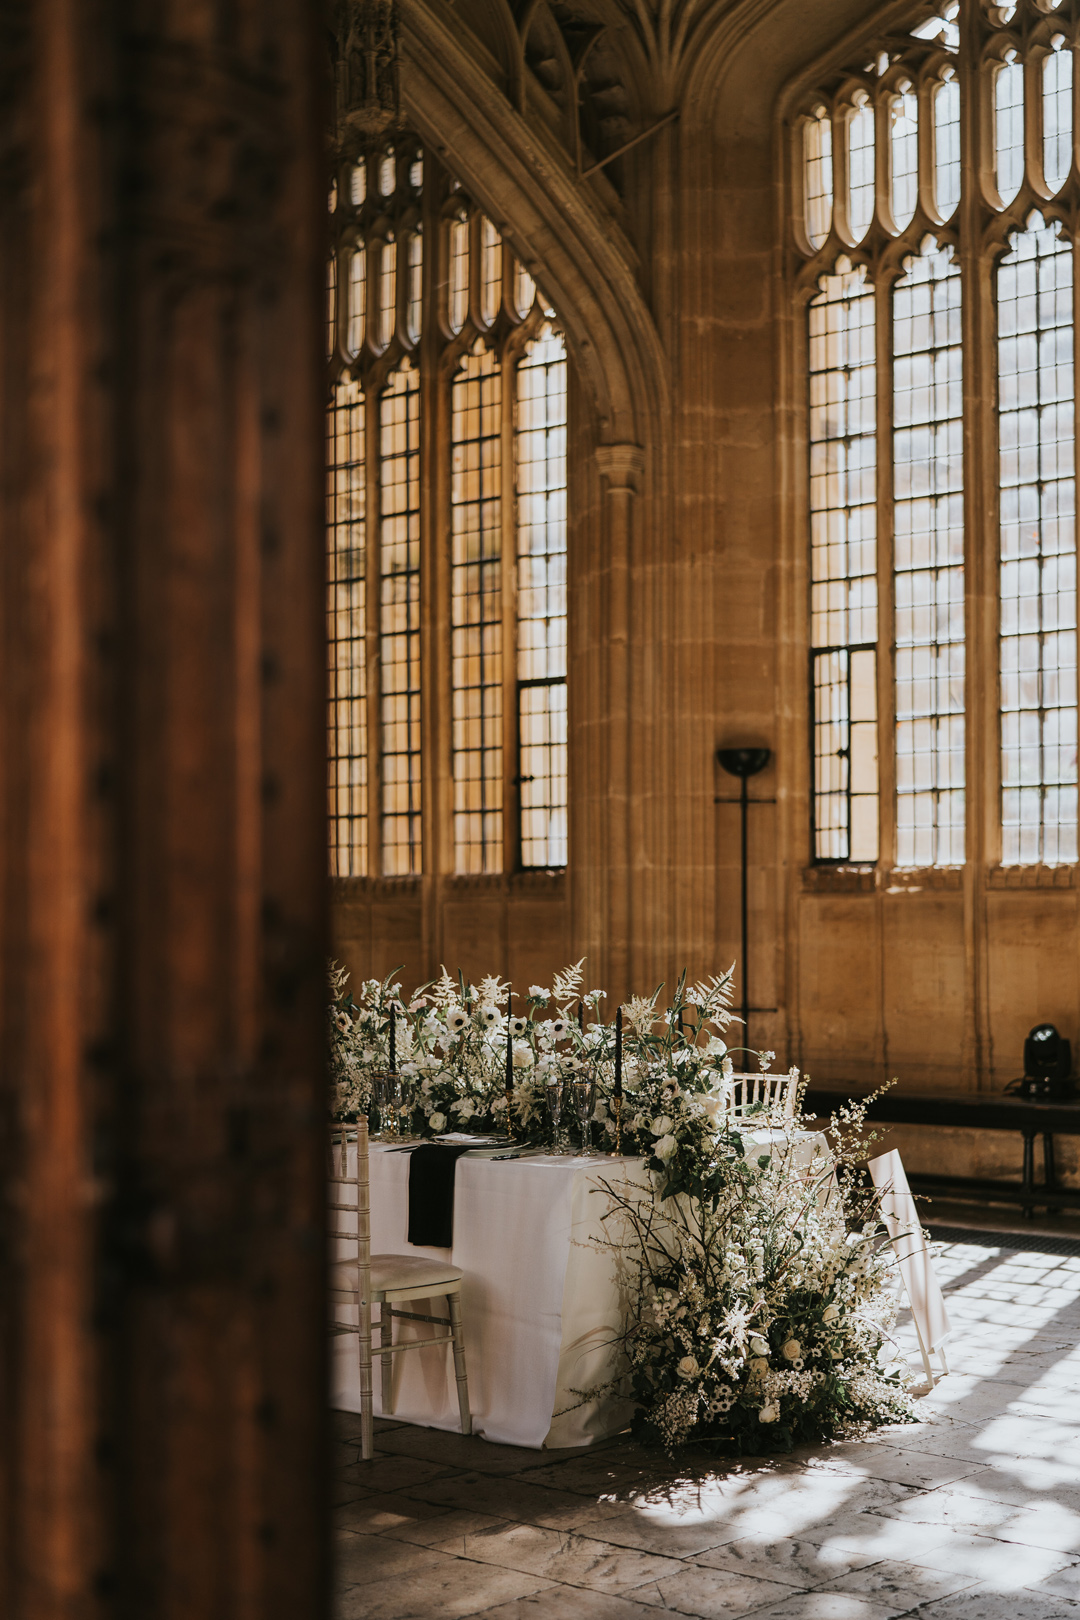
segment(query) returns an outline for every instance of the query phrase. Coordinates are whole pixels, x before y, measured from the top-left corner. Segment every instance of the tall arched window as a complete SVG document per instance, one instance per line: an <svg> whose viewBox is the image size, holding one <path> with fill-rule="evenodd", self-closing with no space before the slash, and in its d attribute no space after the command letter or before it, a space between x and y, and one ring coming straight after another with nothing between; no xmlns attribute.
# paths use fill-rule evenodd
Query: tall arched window
<svg viewBox="0 0 1080 1620"><path fill-rule="evenodd" d="M793 285L805 308L807 407L812 858L818 863L956 869L966 861L973 828L982 860L1004 866L1053 866L1077 861L1077 741L1074 231L1080 197L1072 124L1074 51L1080 38L1080 0L1024 0L1010 8L946 0L904 37L892 32L804 92L791 120L790 248ZM960 132L965 107L972 139L962 158Z"/></svg>
<svg viewBox="0 0 1080 1620"><path fill-rule="evenodd" d="M435 870L465 875L564 866L567 859L566 681L566 354L557 319L497 228L441 165L405 137L339 172L330 197L333 250L327 277L331 392L328 413L328 597L330 656L329 775L332 873L397 877Z"/></svg>

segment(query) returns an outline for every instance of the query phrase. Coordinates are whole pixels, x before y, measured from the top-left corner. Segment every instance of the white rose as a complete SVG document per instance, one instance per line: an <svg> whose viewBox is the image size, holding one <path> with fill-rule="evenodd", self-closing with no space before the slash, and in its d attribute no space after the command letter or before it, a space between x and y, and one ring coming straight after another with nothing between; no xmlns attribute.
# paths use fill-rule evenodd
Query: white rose
<svg viewBox="0 0 1080 1620"><path fill-rule="evenodd" d="M793 1361L799 1358L802 1354L802 1348L800 1342L791 1337L783 1346L782 1352L785 1358Z"/></svg>
<svg viewBox="0 0 1080 1620"><path fill-rule="evenodd" d="M672 1119L666 1114L661 1114L652 1120L650 1128L653 1135L658 1137L664 1136L672 1130Z"/></svg>
<svg viewBox="0 0 1080 1620"><path fill-rule="evenodd" d="M531 1048L524 1042L514 1043L512 1051L513 1068L526 1068L532 1066L534 1060Z"/></svg>
<svg viewBox="0 0 1080 1620"><path fill-rule="evenodd" d="M769 1346L767 1341L759 1335L751 1335L749 1342L749 1347L753 1356L758 1357L767 1357L769 1353Z"/></svg>
<svg viewBox="0 0 1080 1620"><path fill-rule="evenodd" d="M775 1403L769 1403L761 1408L758 1415L759 1421L764 1424L778 1421L780 1414L779 1406Z"/></svg>
<svg viewBox="0 0 1080 1620"><path fill-rule="evenodd" d="M462 1120L472 1117L476 1112L476 1108L474 1102L468 1098L463 1098L454 1102L451 1106L451 1111L457 1113Z"/></svg>
<svg viewBox="0 0 1080 1620"><path fill-rule="evenodd" d="M445 1130L447 1122L445 1115L439 1112L433 1112L429 1117L429 1122L433 1132L439 1133Z"/></svg>
<svg viewBox="0 0 1080 1620"><path fill-rule="evenodd" d="M670 1159L675 1153L677 1149L676 1139L671 1135L665 1135L654 1144L654 1151L657 1157L663 1161Z"/></svg>
<svg viewBox="0 0 1080 1620"><path fill-rule="evenodd" d="M839 1310L835 1304L830 1303L825 1309L822 1316L823 1325L830 1325L839 1319Z"/></svg>
<svg viewBox="0 0 1080 1620"><path fill-rule="evenodd" d="M700 1371L699 1364L693 1356L687 1355L680 1359L677 1365L677 1370L680 1376L686 1379L692 1378L698 1375Z"/></svg>

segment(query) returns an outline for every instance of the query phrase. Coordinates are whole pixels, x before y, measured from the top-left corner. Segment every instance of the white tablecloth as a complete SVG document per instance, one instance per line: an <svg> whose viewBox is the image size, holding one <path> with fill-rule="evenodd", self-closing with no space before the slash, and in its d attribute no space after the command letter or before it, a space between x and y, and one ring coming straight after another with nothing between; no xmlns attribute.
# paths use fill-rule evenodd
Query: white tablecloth
<svg viewBox="0 0 1080 1620"><path fill-rule="evenodd" d="M601 1216L612 1204L600 1185L629 1175L640 1184L648 1180L642 1161L541 1156L502 1161L464 1155L456 1164L453 1250L416 1247L407 1242L409 1154L371 1145L372 1252L451 1257L464 1273L462 1300L473 1431L488 1439L528 1447L586 1445L626 1427L632 1407L609 1396L582 1405L573 1391L592 1387L613 1377L620 1363L614 1340L625 1312L610 1254L591 1240L602 1234ZM438 1347L395 1356L395 1418L456 1431L459 1421L450 1353ZM343 1410L360 1410L356 1337L341 1334L334 1339L333 1403ZM395 1323L396 1335L424 1337L432 1330L421 1323ZM376 1413L381 1412L379 1362L375 1362Z"/></svg>
<svg viewBox="0 0 1080 1620"><path fill-rule="evenodd" d="M450 1257L464 1274L462 1297L468 1377L474 1431L487 1439L527 1447L581 1447L625 1428L633 1411L629 1402L609 1395L584 1403L576 1393L610 1381L624 1365L615 1342L627 1310L610 1252L594 1240L604 1235L603 1214L613 1206L602 1185L626 1178L645 1186L649 1177L642 1161L539 1156L503 1161L465 1155L456 1164L453 1250L414 1247L407 1242L409 1154L371 1144L372 1252ZM459 1422L450 1351L435 1347L395 1356L395 1418L456 1431ZM357 1340L350 1334L334 1338L333 1404L342 1410L359 1411ZM774 1151L782 1142L800 1170L826 1149L820 1133L792 1132L747 1131L747 1152ZM398 1322L394 1330L398 1336L425 1337L433 1330L421 1323ZM381 1414L379 1362L375 1362L376 1412Z"/></svg>

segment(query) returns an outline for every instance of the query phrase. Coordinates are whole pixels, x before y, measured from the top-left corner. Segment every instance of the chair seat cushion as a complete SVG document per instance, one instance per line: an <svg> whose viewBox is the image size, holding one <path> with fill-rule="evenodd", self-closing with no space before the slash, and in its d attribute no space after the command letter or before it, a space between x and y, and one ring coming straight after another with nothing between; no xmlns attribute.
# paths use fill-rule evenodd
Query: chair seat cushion
<svg viewBox="0 0 1080 1620"><path fill-rule="evenodd" d="M437 1293L439 1288L459 1284L463 1275L462 1270L445 1261L422 1256L380 1254L371 1256L371 1294L394 1293L404 1290L411 1291L423 1298L425 1289ZM331 1286L334 1291L350 1290L355 1287L356 1269L355 1262L339 1262L331 1266Z"/></svg>

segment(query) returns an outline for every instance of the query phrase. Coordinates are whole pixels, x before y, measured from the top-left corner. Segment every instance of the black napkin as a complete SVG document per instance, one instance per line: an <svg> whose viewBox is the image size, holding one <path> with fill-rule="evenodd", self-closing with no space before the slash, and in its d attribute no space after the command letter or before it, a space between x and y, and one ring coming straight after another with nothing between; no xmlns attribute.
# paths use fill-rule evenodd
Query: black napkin
<svg viewBox="0 0 1080 1620"><path fill-rule="evenodd" d="M409 1172L409 1209L408 1242L418 1246L451 1247L453 1238L454 1191L457 1159L471 1148L472 1144L442 1144L428 1143L417 1147L411 1154Z"/></svg>

